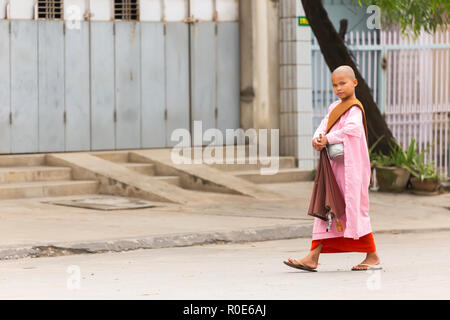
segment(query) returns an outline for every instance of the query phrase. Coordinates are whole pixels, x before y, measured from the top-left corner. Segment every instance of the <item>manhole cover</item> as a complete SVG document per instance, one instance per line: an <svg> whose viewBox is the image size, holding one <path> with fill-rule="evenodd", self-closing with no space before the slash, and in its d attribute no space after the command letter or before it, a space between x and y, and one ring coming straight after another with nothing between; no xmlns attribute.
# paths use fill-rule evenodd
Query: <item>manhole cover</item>
<svg viewBox="0 0 450 320"><path fill-rule="evenodd" d="M66 200L48 201L43 202L45 203L66 206L76 207L89 209L102 210L115 210L136 209L157 207L154 203L147 201L139 199L130 198L113 196L97 196L95 197L83 198Z"/></svg>

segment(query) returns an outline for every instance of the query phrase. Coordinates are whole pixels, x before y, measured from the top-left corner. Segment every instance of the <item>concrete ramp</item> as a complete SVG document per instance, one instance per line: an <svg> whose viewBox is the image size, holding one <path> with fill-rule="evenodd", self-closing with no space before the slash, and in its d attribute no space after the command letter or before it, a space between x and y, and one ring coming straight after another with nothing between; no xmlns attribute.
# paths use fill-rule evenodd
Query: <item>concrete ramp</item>
<svg viewBox="0 0 450 320"><path fill-rule="evenodd" d="M103 194L118 195L130 197L134 197L161 202L168 202L182 204L196 203L198 199L188 191L168 183L139 173L126 167L110 161L105 160L89 153L64 153L60 154L51 154L47 155L47 163L50 165L71 167L74 179L94 179L99 181L99 192Z"/></svg>
<svg viewBox="0 0 450 320"><path fill-rule="evenodd" d="M163 174L171 175L175 174L181 177L182 185L189 189L204 191L211 191L248 196L252 198L263 200L270 200L281 199L283 196L259 186L253 183L228 173L205 164L175 164L171 158L171 149L153 149L151 150L142 150L130 151L130 158L136 161L149 161L156 165L156 170Z"/></svg>
<svg viewBox="0 0 450 320"><path fill-rule="evenodd" d="M121 151L116 157L123 157L133 162L127 163L115 162L110 160L111 155L91 153L72 153L50 154L46 155L46 163L51 166L58 166L71 167L74 180L98 180L100 194L116 195L144 199L152 201L194 205L207 202L224 201L224 199L244 201L253 199L268 200L282 198L274 192L258 186L245 180L206 165L179 165L172 163L170 155L170 149L154 149L151 150ZM152 171L160 176L152 176L141 172L129 165L133 163L152 164ZM180 182L175 184L168 180L161 179L161 176L168 176L179 177Z"/></svg>

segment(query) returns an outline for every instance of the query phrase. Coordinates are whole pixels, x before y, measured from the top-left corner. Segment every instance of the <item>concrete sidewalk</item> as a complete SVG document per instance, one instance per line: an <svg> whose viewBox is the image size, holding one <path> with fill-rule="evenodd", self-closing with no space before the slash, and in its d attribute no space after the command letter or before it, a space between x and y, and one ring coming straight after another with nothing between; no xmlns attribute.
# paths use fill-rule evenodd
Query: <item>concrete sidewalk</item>
<svg viewBox="0 0 450 320"><path fill-rule="evenodd" d="M0 259L11 259L85 253L93 253L196 245L212 243L229 242L259 241L305 237L311 237L313 219L307 216L313 181L292 183L259 185L283 195L286 200L272 201L257 200L247 197L218 194L210 195L221 200L217 203L205 201L205 205L187 206L165 203L155 203L157 207L152 208L104 211L63 206L45 203L56 198L41 198L0 201ZM374 233L391 232L419 232L437 230L450 230L450 193L434 196L419 196L406 193L394 194L370 192L370 214ZM59 197L58 199L71 199L82 198L86 196Z"/></svg>

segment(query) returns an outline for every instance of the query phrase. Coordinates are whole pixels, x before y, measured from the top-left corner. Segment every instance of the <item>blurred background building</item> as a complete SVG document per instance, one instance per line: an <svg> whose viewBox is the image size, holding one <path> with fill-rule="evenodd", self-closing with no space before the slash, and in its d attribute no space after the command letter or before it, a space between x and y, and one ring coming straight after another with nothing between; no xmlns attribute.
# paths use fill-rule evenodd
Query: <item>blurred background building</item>
<svg viewBox="0 0 450 320"><path fill-rule="evenodd" d="M184 128L192 132L194 120L202 120L202 129L216 128L225 133L225 129L280 129L280 155L295 156L299 167L314 168L318 154L311 148L311 136L331 102L335 100L330 81L330 74L309 26L299 24L299 17L305 15L299 0L0 0L0 153L6 154L151 148L171 147L178 142L170 140L173 129ZM398 30L368 30L366 21L371 14L351 0L324 0L324 5L337 30L342 19L348 19L345 40L370 88L376 101L395 137L405 146L413 136L424 147L434 145L427 156L447 174L449 165L450 68L449 61L449 31L443 31L434 35L423 34L415 41L401 36Z"/></svg>
<svg viewBox="0 0 450 320"><path fill-rule="evenodd" d="M170 140L171 132L177 128L189 129L193 120L203 120L203 130L210 128L239 128L239 2L232 0L205 1L163 0L0 0L0 129L0 152L15 153L102 150L165 147L176 144Z"/></svg>

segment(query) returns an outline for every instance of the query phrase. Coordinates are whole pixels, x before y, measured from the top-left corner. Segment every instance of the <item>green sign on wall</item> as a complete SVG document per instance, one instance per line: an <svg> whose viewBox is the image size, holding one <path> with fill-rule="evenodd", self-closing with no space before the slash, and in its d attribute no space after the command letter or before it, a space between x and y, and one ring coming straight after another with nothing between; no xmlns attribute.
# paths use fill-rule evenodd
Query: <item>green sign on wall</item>
<svg viewBox="0 0 450 320"><path fill-rule="evenodd" d="M309 26L309 23L306 17L304 16L299 16L298 19L298 25L301 26Z"/></svg>

